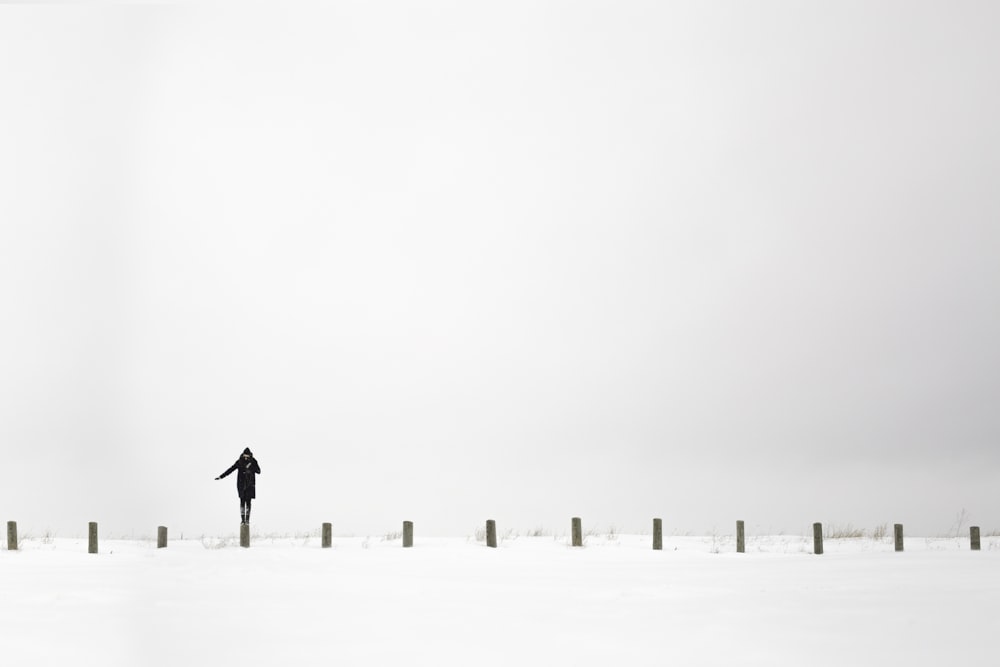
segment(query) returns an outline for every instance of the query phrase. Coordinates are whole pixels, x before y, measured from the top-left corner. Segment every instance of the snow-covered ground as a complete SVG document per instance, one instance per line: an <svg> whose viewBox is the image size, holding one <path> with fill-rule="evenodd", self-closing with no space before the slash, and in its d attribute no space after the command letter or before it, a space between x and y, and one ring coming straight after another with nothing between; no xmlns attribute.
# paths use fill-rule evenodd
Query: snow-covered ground
<svg viewBox="0 0 1000 667"><path fill-rule="evenodd" d="M812 556L811 537L748 537L747 554L736 554L732 538L666 536L663 552L652 551L650 536L589 536L585 548L569 548L565 536L507 538L494 550L473 538L417 539L414 549L402 549L399 539L335 537L333 549L321 549L317 535L290 538L256 537L250 549L239 549L234 539L173 540L167 549L156 549L153 541L102 540L100 554L89 556L85 539L28 539L17 552L0 551L0 661L4 665L200 665L204 664L463 665L906 665L996 664L1000 631L1000 537L983 537L982 552L969 551L968 539L907 538L905 553L895 553L890 542L867 539L826 540L826 555Z"/></svg>

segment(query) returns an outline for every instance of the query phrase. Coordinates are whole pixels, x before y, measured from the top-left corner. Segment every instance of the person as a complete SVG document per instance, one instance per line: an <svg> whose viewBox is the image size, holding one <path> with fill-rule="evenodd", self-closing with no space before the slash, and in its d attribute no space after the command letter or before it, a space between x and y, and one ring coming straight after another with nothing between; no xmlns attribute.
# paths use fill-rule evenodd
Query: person
<svg viewBox="0 0 1000 667"><path fill-rule="evenodd" d="M217 480L222 479L234 471L238 471L237 480L237 489L240 499L241 525L249 525L251 502L255 497L255 475L261 473L260 467L251 450L247 446L238 460L218 477L214 478Z"/></svg>

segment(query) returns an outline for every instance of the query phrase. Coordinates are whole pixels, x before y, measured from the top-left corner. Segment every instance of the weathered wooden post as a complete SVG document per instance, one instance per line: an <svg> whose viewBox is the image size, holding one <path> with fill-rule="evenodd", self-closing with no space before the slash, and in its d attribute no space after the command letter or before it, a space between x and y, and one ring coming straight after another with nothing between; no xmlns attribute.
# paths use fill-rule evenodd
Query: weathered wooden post
<svg viewBox="0 0 1000 667"><path fill-rule="evenodd" d="M249 525L245 523L240 525L240 546L244 548L249 548L250 544L250 538Z"/></svg>
<svg viewBox="0 0 1000 667"><path fill-rule="evenodd" d="M821 523L814 523L813 526L814 550L814 554L819 555L823 555L823 532Z"/></svg>
<svg viewBox="0 0 1000 667"><path fill-rule="evenodd" d="M166 548L168 543L168 531L167 527L163 526L158 526L157 548Z"/></svg>
<svg viewBox="0 0 1000 667"><path fill-rule="evenodd" d="M737 553L745 553L745 525L743 520L737 520L737 528L736 545Z"/></svg>
<svg viewBox="0 0 1000 667"><path fill-rule="evenodd" d="M578 517L574 517L571 522L572 530L572 547L583 547L582 526L582 520Z"/></svg>
<svg viewBox="0 0 1000 667"><path fill-rule="evenodd" d="M894 524L894 537L895 551L900 552L904 551L904 543L903 524Z"/></svg>
<svg viewBox="0 0 1000 667"><path fill-rule="evenodd" d="M328 522L324 522L322 525L322 536L321 540L322 548L331 548L332 544L332 524Z"/></svg>
<svg viewBox="0 0 1000 667"><path fill-rule="evenodd" d="M88 553L93 554L98 554L98 524L95 522L89 522L88 527Z"/></svg>
<svg viewBox="0 0 1000 667"><path fill-rule="evenodd" d="M658 518L653 518L653 542L652 546L653 550L662 550L662 519Z"/></svg>
<svg viewBox="0 0 1000 667"><path fill-rule="evenodd" d="M971 550L981 550L980 527L976 526L972 526L970 529L970 542Z"/></svg>
<svg viewBox="0 0 1000 667"><path fill-rule="evenodd" d="M413 521L403 521L403 534L402 539L404 548L409 548L413 546Z"/></svg>
<svg viewBox="0 0 1000 667"><path fill-rule="evenodd" d="M487 547L496 548L497 546L496 521L491 519L486 521L486 541Z"/></svg>
<svg viewBox="0 0 1000 667"><path fill-rule="evenodd" d="M15 521L7 521L7 550L18 550L17 526Z"/></svg>

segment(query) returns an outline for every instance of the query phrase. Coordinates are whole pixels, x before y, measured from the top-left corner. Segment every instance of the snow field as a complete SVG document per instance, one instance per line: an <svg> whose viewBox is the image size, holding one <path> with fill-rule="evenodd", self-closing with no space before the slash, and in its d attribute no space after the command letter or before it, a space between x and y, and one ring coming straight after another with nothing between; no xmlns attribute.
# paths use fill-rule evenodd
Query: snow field
<svg viewBox="0 0 1000 667"><path fill-rule="evenodd" d="M256 538L250 549L239 549L232 540L174 540L167 549L155 549L155 541L102 540L100 554L88 555L86 539L25 540L19 552L0 551L0 650L4 664L147 665L208 664L233 661L245 666L306 662L342 665L432 664L437 665L603 665L623 663L697 665L943 665L996 658L989 644L1000 629L1000 538L984 537L982 552L970 552L967 539L907 538L905 553L894 553L891 541L826 539L826 555L811 555L811 537L748 537L747 554L736 554L733 538L665 537L664 552L652 552L650 536L589 537L583 549L568 548L566 537L518 537L490 550L473 538L418 538L414 549L402 549L398 540L335 537L333 549L319 549L319 537Z"/></svg>

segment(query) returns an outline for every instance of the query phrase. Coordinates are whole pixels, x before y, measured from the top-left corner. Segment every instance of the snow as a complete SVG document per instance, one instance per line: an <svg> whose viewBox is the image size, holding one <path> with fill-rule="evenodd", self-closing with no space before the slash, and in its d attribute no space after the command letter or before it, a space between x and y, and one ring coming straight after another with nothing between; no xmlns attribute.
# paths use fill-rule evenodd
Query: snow
<svg viewBox="0 0 1000 667"><path fill-rule="evenodd" d="M967 539L907 538L905 553L895 553L890 541L867 539L826 540L826 554L813 556L811 538L792 536L748 537L747 554L737 554L731 537L666 537L663 552L652 551L650 535L590 535L584 548L570 548L565 537L508 537L494 550L473 538L423 538L418 533L414 549L403 549L399 540L380 537L338 537L332 549L321 549L318 536L255 537L250 549L240 549L234 537L172 541L166 550L147 540L102 540L99 555L88 554L86 539L48 538L23 540L19 551L0 551L0 661L10 665L168 665L234 662L243 666L312 663L344 665L432 664L437 665L604 665L625 663L695 665L947 665L996 659L989 644L1000 630L1000 537L983 537L982 552L970 552Z"/></svg>

